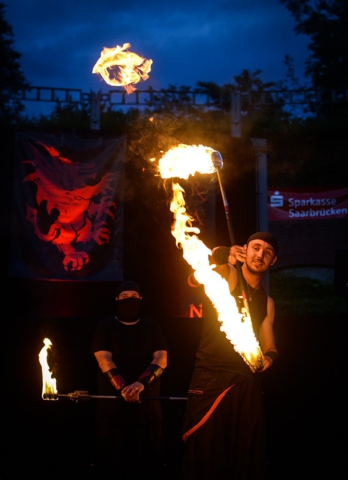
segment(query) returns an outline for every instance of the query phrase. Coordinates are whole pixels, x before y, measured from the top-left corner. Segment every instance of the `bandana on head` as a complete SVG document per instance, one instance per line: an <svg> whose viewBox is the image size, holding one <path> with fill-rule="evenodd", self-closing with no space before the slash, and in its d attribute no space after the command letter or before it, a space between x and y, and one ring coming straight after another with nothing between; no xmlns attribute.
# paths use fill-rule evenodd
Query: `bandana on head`
<svg viewBox="0 0 348 480"><path fill-rule="evenodd" d="M121 293L124 291L135 291L140 295L141 295L140 288L135 282L131 281L126 281L119 285L116 292L116 297L119 297L120 293Z"/></svg>
<svg viewBox="0 0 348 480"><path fill-rule="evenodd" d="M270 233L266 232L256 232L248 238L247 243L248 245L250 241L255 240L257 239L262 240L270 244L273 248L275 252L275 255L277 255L278 249L278 244L275 238Z"/></svg>

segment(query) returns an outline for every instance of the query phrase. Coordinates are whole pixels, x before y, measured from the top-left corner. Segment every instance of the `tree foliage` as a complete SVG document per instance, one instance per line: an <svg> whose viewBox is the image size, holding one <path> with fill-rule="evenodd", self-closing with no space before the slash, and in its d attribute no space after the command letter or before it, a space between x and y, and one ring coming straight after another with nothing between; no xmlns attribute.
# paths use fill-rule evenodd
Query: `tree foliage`
<svg viewBox="0 0 348 480"><path fill-rule="evenodd" d="M13 49L13 32L12 28L5 19L5 13L6 5L0 1L0 50L1 54L0 73L0 125L9 125L14 124L20 120L20 112L24 109L21 103L17 96L19 90L29 87L22 72L19 61L21 55Z"/></svg>
<svg viewBox="0 0 348 480"><path fill-rule="evenodd" d="M346 90L348 86L348 1L346 0L279 0L291 13L297 23L295 30L298 34L302 34L307 35L310 39L309 47L310 55L306 63L306 75L311 78L313 86L321 89Z"/></svg>
<svg viewBox="0 0 348 480"><path fill-rule="evenodd" d="M272 272L270 275L270 292L277 306L277 313L278 317L290 315L343 315L346 311L346 297L335 292L333 282L314 279L310 277L291 275L280 272Z"/></svg>

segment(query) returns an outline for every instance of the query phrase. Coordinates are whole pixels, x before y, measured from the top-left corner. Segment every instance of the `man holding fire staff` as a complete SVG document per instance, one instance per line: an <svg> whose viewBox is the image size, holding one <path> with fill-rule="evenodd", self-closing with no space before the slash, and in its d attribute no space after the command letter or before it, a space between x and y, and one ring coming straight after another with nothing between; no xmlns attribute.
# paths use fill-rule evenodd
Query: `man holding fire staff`
<svg viewBox="0 0 348 480"><path fill-rule="evenodd" d="M97 452L96 465L98 473L107 474L124 478L135 478L134 469L140 469L142 475L150 475L155 478L160 475L162 464L162 415L160 402L158 398L160 391L160 376L167 365L167 346L162 332L157 322L139 317L142 299L139 286L135 282L126 281L119 286L116 293L116 316L104 319L97 325L92 344L92 351L99 365L97 383L98 393L106 396L118 392L121 397L110 400L98 400L96 420L97 432Z"/></svg>
<svg viewBox="0 0 348 480"><path fill-rule="evenodd" d="M258 232L251 235L244 246L220 247L213 248L211 262L215 265L214 269L228 282L230 292L235 298L240 310L244 306L240 296L246 291L250 315L254 332L262 351L262 365L257 371L249 366L220 329L220 325L215 313L205 316L200 343L197 351L194 370L188 392L188 398L184 421L183 438L185 445L183 472L183 480L210 480L214 479L261 480L265 479L265 439L264 408L259 373L269 369L278 356L273 329L275 312L273 299L268 295L261 283L262 278L277 259L278 246L274 237L267 232ZM241 262L240 276L236 267L237 262ZM247 288L240 286L241 280Z"/></svg>

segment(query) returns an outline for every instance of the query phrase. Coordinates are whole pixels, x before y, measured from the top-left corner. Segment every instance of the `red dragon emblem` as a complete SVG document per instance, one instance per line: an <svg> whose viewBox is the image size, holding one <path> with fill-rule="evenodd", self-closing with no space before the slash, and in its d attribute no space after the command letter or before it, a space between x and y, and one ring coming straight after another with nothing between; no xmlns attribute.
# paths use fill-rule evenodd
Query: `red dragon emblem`
<svg viewBox="0 0 348 480"><path fill-rule="evenodd" d="M115 187L116 173L104 168L102 174L96 160L81 162L74 162L64 157L53 147L37 141L35 145L27 144L27 148L33 153L33 159L26 159L23 163L28 164L34 171L26 175L23 182L31 182L35 192L35 205L26 205L26 217L31 223L37 236L40 240L54 244L62 255L62 263L65 271L78 271L88 264L90 257L87 246L93 240L98 246L110 242L110 223L115 217L117 207L115 200Z"/></svg>

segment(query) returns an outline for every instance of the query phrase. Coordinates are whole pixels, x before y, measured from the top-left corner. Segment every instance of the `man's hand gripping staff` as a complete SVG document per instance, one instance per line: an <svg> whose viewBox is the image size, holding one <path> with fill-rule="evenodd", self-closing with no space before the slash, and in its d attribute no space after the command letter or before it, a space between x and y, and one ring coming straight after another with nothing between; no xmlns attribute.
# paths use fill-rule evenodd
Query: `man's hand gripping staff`
<svg viewBox="0 0 348 480"><path fill-rule="evenodd" d="M147 368L140 376L137 381L125 387L125 381L117 368L114 368L104 373L110 381L110 382L116 390L121 391L121 394L124 399L129 402L140 402L139 394L145 389L149 389L154 380L160 376L163 372L163 370L159 365L151 363Z"/></svg>

